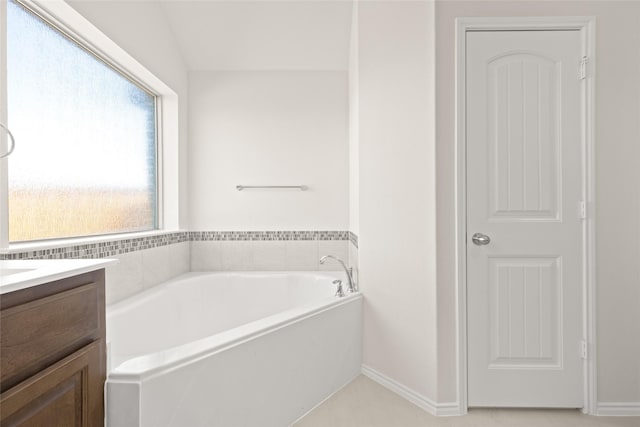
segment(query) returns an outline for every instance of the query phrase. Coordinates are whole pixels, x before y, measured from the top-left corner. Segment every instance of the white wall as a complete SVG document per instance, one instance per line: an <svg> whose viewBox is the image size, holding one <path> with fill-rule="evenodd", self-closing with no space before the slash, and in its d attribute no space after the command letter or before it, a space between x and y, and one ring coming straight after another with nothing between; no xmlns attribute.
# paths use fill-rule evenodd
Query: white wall
<svg viewBox="0 0 640 427"><path fill-rule="evenodd" d="M349 230L358 235L359 233L359 61L359 54L358 41L359 37L358 14L358 2L354 1L353 6L351 26L348 79L349 91L349 198Z"/></svg>
<svg viewBox="0 0 640 427"><path fill-rule="evenodd" d="M359 241L360 284L365 296L363 362L365 366L390 379L398 386L408 388L426 406L437 399L435 227L435 162L434 15L433 2L386 2L368 1L359 3L358 25L359 67Z"/></svg>
<svg viewBox="0 0 640 427"><path fill-rule="evenodd" d="M167 14L167 18L191 70L346 70L348 57L351 4L347 1L234 1L206 0L202 1L162 1L162 5Z"/></svg>
<svg viewBox="0 0 640 427"><path fill-rule="evenodd" d="M168 26L165 15L159 3L154 1L75 0L67 2L106 35L178 94L178 115L179 139L178 156L179 182L166 182L167 186L178 185L179 209L179 217L178 221L180 228L187 228L188 212L187 151L187 114L188 72L177 44Z"/></svg>
<svg viewBox="0 0 640 427"><path fill-rule="evenodd" d="M597 16L596 132L597 228L597 280L598 398L599 402L631 402L640 408L640 261L640 193L637 186L640 181L640 20L640 2L592 1L585 2L559 1L544 2L536 1L439 1L437 5L437 130L438 232L438 350L441 373L439 377L439 400L453 400L455 396L455 376L451 364L455 353L454 204L454 19L458 17L481 16L542 16L547 15L570 16Z"/></svg>
<svg viewBox="0 0 640 427"><path fill-rule="evenodd" d="M349 218L347 71L203 71L190 73L190 198L191 228L202 230L347 230ZM237 185L308 185L308 191L288 190L235 190Z"/></svg>

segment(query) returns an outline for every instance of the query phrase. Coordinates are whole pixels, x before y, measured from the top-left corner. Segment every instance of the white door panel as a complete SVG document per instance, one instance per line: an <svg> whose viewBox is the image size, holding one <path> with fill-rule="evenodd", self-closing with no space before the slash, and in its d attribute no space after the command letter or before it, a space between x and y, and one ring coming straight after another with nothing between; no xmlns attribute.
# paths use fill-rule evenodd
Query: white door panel
<svg viewBox="0 0 640 427"><path fill-rule="evenodd" d="M578 207L581 200L581 97L579 73L581 40L578 31L488 31L467 33L466 80L467 202L468 406L582 407L582 365L579 351L582 334L582 230ZM470 238L476 232L491 237L489 245L475 245Z"/></svg>

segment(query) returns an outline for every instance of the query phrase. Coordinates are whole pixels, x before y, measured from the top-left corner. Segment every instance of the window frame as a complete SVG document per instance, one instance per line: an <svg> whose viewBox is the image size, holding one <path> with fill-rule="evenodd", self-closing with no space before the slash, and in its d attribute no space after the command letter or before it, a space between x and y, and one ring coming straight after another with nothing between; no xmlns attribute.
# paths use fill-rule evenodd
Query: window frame
<svg viewBox="0 0 640 427"><path fill-rule="evenodd" d="M63 0L13 0L19 3L81 47L143 89L156 97L156 228L148 231L126 232L92 235L69 238L64 237L23 242L9 242L8 193L8 165L11 155L0 160L0 254L113 240L165 233L178 230L178 141L178 96L174 91ZM0 122L7 123L7 85L6 78L7 62L7 2L0 2ZM5 132L0 132L0 152L6 147L7 137ZM16 144L19 149L19 136L16 135ZM174 185L165 185L166 182L177 183Z"/></svg>

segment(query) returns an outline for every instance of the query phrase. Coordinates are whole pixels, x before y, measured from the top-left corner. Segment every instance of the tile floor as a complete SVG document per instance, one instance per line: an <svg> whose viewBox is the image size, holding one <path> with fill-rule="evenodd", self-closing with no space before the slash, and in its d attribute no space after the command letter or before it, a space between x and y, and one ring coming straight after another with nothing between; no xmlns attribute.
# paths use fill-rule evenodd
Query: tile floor
<svg viewBox="0 0 640 427"><path fill-rule="evenodd" d="M333 396L296 423L292 427L472 427L628 427L640 427L640 417L594 417L585 415L577 410L471 409L468 415L456 417L435 417L364 376L361 375Z"/></svg>

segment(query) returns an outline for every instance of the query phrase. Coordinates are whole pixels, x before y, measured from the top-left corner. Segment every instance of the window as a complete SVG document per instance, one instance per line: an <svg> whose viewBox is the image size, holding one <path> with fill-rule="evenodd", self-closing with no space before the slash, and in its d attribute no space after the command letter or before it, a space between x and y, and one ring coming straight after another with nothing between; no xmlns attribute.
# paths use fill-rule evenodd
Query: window
<svg viewBox="0 0 640 427"><path fill-rule="evenodd" d="M7 122L18 143L8 162L8 208L9 240L13 242L151 230L158 228L158 190L156 96L14 0L7 2Z"/></svg>

